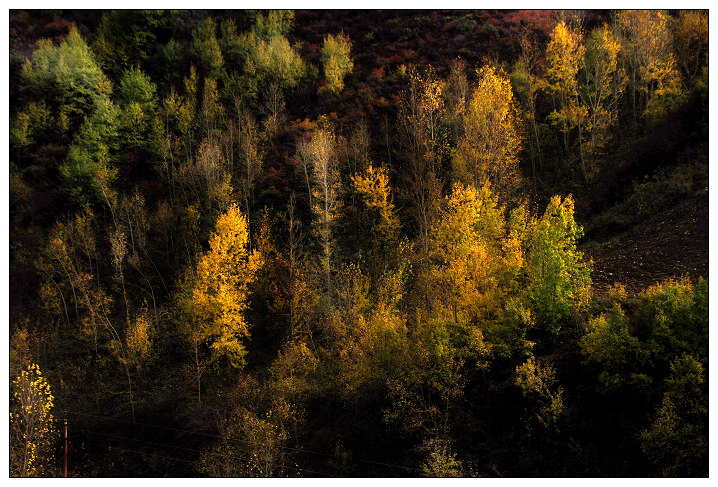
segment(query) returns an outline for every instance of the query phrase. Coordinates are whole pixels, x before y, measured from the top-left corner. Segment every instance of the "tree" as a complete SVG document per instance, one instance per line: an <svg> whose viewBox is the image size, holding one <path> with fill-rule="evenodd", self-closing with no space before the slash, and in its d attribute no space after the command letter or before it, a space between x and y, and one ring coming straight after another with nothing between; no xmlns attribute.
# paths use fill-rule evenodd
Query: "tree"
<svg viewBox="0 0 718 487"><path fill-rule="evenodd" d="M408 162L408 168L403 173L405 184L404 190L406 199L410 202L412 215L418 225L422 265L420 271L425 274L428 270L428 263L431 231L437 219L441 194L441 184L438 174L444 147L438 145L440 121L444 113L441 86L432 67L430 65L423 75L413 68L409 75L409 82L400 99L399 129L401 140ZM428 300L428 280L423 280L426 284L423 297Z"/></svg>
<svg viewBox="0 0 718 487"><path fill-rule="evenodd" d="M250 254L247 250L248 233L246 216L242 215L236 205L231 205L228 210L217 219L215 231L210 240L210 250L203 255L197 266L197 277L192 298L192 308L197 319L198 337L209 345L212 350L214 359L226 358L233 368L242 368L246 361L246 350L244 342L250 337L250 324L246 322L245 313L248 307L248 287L262 263L261 255L255 251Z"/></svg>
<svg viewBox="0 0 718 487"><path fill-rule="evenodd" d="M709 30L708 17L707 12L698 10L682 10L672 22L674 53L676 62L682 73L684 87L687 91L695 87L703 76L703 71L707 70Z"/></svg>
<svg viewBox="0 0 718 487"><path fill-rule="evenodd" d="M447 81L446 87L443 92L445 100L446 112L451 128L452 139L455 143L459 141L464 132L464 123L465 113L469 96L469 83L466 74L466 62L460 59L451 60L449 77Z"/></svg>
<svg viewBox="0 0 718 487"><path fill-rule="evenodd" d="M610 135L609 131L615 123L618 113L618 105L625 83L625 74L618 64L618 59L621 48L621 44L608 25L604 24L602 27L594 29L590 34L586 42L585 60L581 72L581 86L580 91L581 99L589 111L586 129L590 131L590 148L587 160L585 174L590 181L597 170L599 151L607 142Z"/></svg>
<svg viewBox="0 0 718 487"><path fill-rule="evenodd" d="M12 477L31 477L48 475L51 471L48 463L52 456L52 448L57 435L54 425L54 419L51 411L54 405L54 399L48 381L43 377L38 364L30 364L13 382L13 407L10 416L10 472Z"/></svg>
<svg viewBox="0 0 718 487"><path fill-rule="evenodd" d="M465 175L462 179L478 188L488 181L502 200L511 199L520 180L518 165L518 153L521 147L518 112L513 96L510 80L503 70L490 65L486 65L477 71L478 80L469 100L464 119L464 135L458 145L457 159L454 164L462 169L459 173Z"/></svg>
<svg viewBox="0 0 718 487"><path fill-rule="evenodd" d="M592 363L600 367L599 382L604 391L618 391L630 389L634 392L644 390L646 386L651 384L652 379L646 372L646 365L650 358L650 350L632 333L628 317L624 314L623 305L627 295L623 285L617 284L608 291L612 303L609 311L589 320L587 332L581 340L580 345L588 363Z"/></svg>
<svg viewBox="0 0 718 487"><path fill-rule="evenodd" d="M651 425L641 432L641 449L660 470L661 476L702 477L708 475L708 394L704 368L699 361L687 353L671 363L671 374L666 380L667 389Z"/></svg>
<svg viewBox="0 0 718 487"><path fill-rule="evenodd" d="M255 24L252 28L253 33L259 38L267 40L273 37L286 35L291 31L295 15L294 11L290 10L270 10L266 17L260 12L256 12Z"/></svg>
<svg viewBox="0 0 718 487"><path fill-rule="evenodd" d="M216 25L214 21L210 16L201 21L192 33L192 39L190 47L190 52L197 61L199 66L206 76L215 79L219 78L222 72L224 65L224 61L220 47L216 35Z"/></svg>
<svg viewBox="0 0 718 487"><path fill-rule="evenodd" d="M313 213L317 216L316 228L321 242L322 254L321 258L325 273L327 294L331 303L331 278L333 243L332 233L333 223L336 217L339 203L337 192L341 186L334 153L334 146L335 140L333 131L327 127L319 127L313 132L309 141L299 147L300 153L307 162L311 172L311 190L312 200L310 201Z"/></svg>
<svg viewBox="0 0 718 487"><path fill-rule="evenodd" d="M539 425L545 428L557 428L561 418L565 413L565 406L563 400L563 387L555 385L555 368L550 365L540 363L531 358L516 368L515 384L521 391L522 395L527 401L531 410L532 419L537 420Z"/></svg>
<svg viewBox="0 0 718 487"><path fill-rule="evenodd" d="M557 335L562 323L568 319L572 312L583 309L588 303L591 281L590 277L591 263L582 262L582 254L576 247L578 239L583 235L583 230L574 220L574 202L570 195L563 200L558 196L552 197L542 217L532 225L528 239L528 251L526 269L528 283L526 291L536 314L536 324Z"/></svg>
<svg viewBox="0 0 718 487"><path fill-rule="evenodd" d="M54 124L61 134L72 134L89 114L94 110L99 99L108 100L112 90L110 82L94 59L90 49L80 35L74 24L70 29L66 39L56 46L48 39L39 41L37 50L33 51L32 58L24 64L21 76L34 100L46 100L54 118Z"/></svg>
<svg viewBox="0 0 718 487"><path fill-rule="evenodd" d="M538 180L537 165L542 166L541 138L539 136L539 128L536 99L543 81L536 73L538 64L535 43L524 31L520 39L521 53L510 75L511 83L523 109L523 117L530 123L530 134L528 138L529 144L528 148L531 161L533 185L536 191Z"/></svg>
<svg viewBox="0 0 718 487"><path fill-rule="evenodd" d="M95 202L99 201L111 205L110 201L115 197L112 185L117 174L113 161L117 146L117 140L120 124L120 111L109 99L101 98L96 101L95 111L85 121L76 134L64 162L60 167L60 172L62 179L62 188L73 202L79 205L89 202Z"/></svg>
<svg viewBox="0 0 718 487"><path fill-rule="evenodd" d="M156 87L149 77L137 68L131 68L125 72L120 82L120 93L122 97L120 101L121 112L120 117L121 144L129 154L140 152L140 157L156 153L155 144L158 138L159 127L157 118L158 112L158 106L156 94Z"/></svg>
<svg viewBox="0 0 718 487"><path fill-rule="evenodd" d="M584 59L585 48L582 42L582 32L578 29L567 26L565 22L561 20L552 31L550 40L546 50L547 67L546 76L546 88L549 94L553 96L555 109L549 114L553 124L559 125L562 134L568 165L572 163L569 132L577 126L579 130L579 141L581 140L583 124L586 116L586 107L579 104L579 85L578 74ZM584 162L582 149L579 144L580 158L585 180L589 180Z"/></svg>
<svg viewBox="0 0 718 487"><path fill-rule="evenodd" d="M488 183L477 191L472 185L466 186L456 182L450 195L446 197L446 205L432 234L431 268L430 272L431 288L436 298L435 304L451 314L455 323L475 323L478 318L491 314L498 305L497 295L499 255L500 247L496 244L504 229L502 210L497 204L497 197L491 193Z"/></svg>
<svg viewBox="0 0 718 487"><path fill-rule="evenodd" d="M344 79L346 75L351 73L353 68L353 62L350 56L351 46L351 41L343 32L336 36L328 34L324 39L320 55L325 77L325 84L319 89L320 93L325 92L333 95L337 95L344 89Z"/></svg>
<svg viewBox="0 0 718 487"><path fill-rule="evenodd" d="M119 77L119 74L133 66L143 65L148 59L154 49L157 40L156 31L160 26L163 12L156 10L129 10L117 9L103 13L101 21L97 29L97 35L92 47L104 69L108 72Z"/></svg>
<svg viewBox="0 0 718 487"><path fill-rule="evenodd" d="M245 202L245 210L247 214L250 214L251 209L254 198L254 191L256 186L262 175L263 169L263 158L264 154L260 132L256 122L250 111L244 107L236 99L235 104L237 119L237 139L240 163L240 185Z"/></svg>
<svg viewBox="0 0 718 487"><path fill-rule="evenodd" d="M399 222L391 196L391 188L389 182L389 178L387 169L383 167L375 169L370 163L363 175L358 173L351 177L354 188L361 196L367 208L377 212L379 218L374 227L378 237L387 243L395 243L398 237L399 226Z"/></svg>
<svg viewBox="0 0 718 487"><path fill-rule="evenodd" d="M628 66L634 113L634 123L637 124L639 113L649 122L661 119L683 101L685 94L682 89L680 77L673 54L672 38L670 30L670 18L666 12L655 10L622 10L617 13L616 20L623 38L621 42L625 54L624 61Z"/></svg>

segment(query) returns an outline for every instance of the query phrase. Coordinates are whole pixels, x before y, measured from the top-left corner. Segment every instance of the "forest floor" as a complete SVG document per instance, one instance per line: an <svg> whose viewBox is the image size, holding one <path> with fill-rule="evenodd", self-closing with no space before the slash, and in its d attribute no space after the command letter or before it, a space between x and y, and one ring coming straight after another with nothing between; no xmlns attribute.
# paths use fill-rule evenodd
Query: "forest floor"
<svg viewBox="0 0 718 487"><path fill-rule="evenodd" d="M659 213L650 216L644 221L621 233L612 236L602 241L593 241L585 243L582 247L586 258L592 258L594 262L592 276L594 294L598 297L606 296L609 286L616 282L622 283L630 296L636 297L639 292L649 286L670 277L680 277L687 274L693 281L701 276L708 279L708 255L709 249L708 228L709 199L707 191L704 195L684 200L675 206Z"/></svg>

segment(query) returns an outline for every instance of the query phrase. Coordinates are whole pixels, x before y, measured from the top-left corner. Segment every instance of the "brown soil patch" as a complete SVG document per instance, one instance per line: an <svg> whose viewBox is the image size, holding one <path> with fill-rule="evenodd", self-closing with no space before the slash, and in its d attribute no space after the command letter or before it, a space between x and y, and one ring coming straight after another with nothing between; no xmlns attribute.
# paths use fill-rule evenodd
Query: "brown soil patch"
<svg viewBox="0 0 718 487"><path fill-rule="evenodd" d="M630 295L634 296L647 287L667 278L688 275L694 280L701 276L708 279L708 195L707 195L686 200L666 211L649 217L643 222L626 231L604 242L586 244L583 249L586 258L592 258L594 262L592 277L594 295L605 296L608 286L616 282L622 283Z"/></svg>

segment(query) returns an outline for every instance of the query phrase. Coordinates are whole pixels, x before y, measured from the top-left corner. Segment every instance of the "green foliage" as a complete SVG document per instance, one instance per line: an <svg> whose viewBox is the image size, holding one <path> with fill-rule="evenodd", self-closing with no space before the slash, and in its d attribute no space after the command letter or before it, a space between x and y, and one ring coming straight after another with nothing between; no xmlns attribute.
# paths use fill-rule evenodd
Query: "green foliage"
<svg viewBox="0 0 718 487"><path fill-rule="evenodd" d="M516 369L515 385L521 390L522 394L529 404L533 418L544 428L557 428L562 417L566 412L563 400L563 390L562 386L556 386L555 371L554 367L536 362L534 359L530 358Z"/></svg>
<svg viewBox="0 0 718 487"><path fill-rule="evenodd" d="M301 80L307 73L307 68L304 62L301 58L296 48L290 46L289 42L285 37L275 36L266 41L260 39L255 45L250 55L256 67L260 79L265 78L277 80L284 88L296 88Z"/></svg>
<svg viewBox="0 0 718 487"><path fill-rule="evenodd" d="M325 37L322 45L320 57L323 66L325 79L326 84L319 91L333 95L337 95L344 89L344 78L353 71L353 62L350 56L351 46L351 41L343 32L336 36L330 34Z"/></svg>
<svg viewBox="0 0 718 487"><path fill-rule="evenodd" d="M679 281L671 280L650 287L639 296L639 302L635 317L637 335L641 339L653 343L659 353L667 353L673 356L692 352L701 362L708 359L708 281L701 279L694 285L686 277Z"/></svg>
<svg viewBox="0 0 718 487"><path fill-rule="evenodd" d="M582 262L582 254L576 247L578 239L583 235L582 228L574 220L574 200L569 196L562 201L560 197L553 196L542 217L533 225L528 238L527 272L528 281L527 294L534 308L537 326L557 335L562 324L567 322L573 313L583 310L588 303L591 281L590 277L591 263Z"/></svg>
<svg viewBox="0 0 718 487"><path fill-rule="evenodd" d="M649 362L651 350L633 334L629 322L621 306L619 299L615 298L610 311L594 318L589 321L587 334L581 339L581 349L590 362L600 365L601 370L599 380L603 388L608 391L630 388L634 390L643 390L652 385L652 378L646 372L646 366ZM626 293L620 285L613 290L619 294Z"/></svg>
<svg viewBox="0 0 718 487"><path fill-rule="evenodd" d="M158 104L156 94L156 88L148 76L136 68L132 68L124 73L120 83L120 90L121 97L120 104L121 110L120 121L122 146L127 151L142 151L146 154L153 149L159 122L156 118L158 110Z"/></svg>
<svg viewBox="0 0 718 487"><path fill-rule="evenodd" d="M12 118L10 122L10 142L15 148L22 149L27 148L35 144L38 138L45 135L50 126L51 118L51 113L44 102L30 102L25 109Z"/></svg>
<svg viewBox="0 0 718 487"><path fill-rule="evenodd" d="M156 46L156 31L160 26L163 14L162 10L112 10L103 14L97 33L93 48L103 68L108 72L118 75L132 66L142 65L149 57Z"/></svg>
<svg viewBox="0 0 718 487"><path fill-rule="evenodd" d="M98 99L93 115L85 120L69 149L67 158L60 168L62 178L63 188L73 202L78 204L100 200L104 202L108 197L109 188L116 175L116 171L112 165L112 153L116 147L119 124L120 111L112 102L106 99Z"/></svg>
<svg viewBox="0 0 718 487"><path fill-rule="evenodd" d="M130 69L125 72L120 82L119 90L121 97L121 106L133 102L137 103L143 111L150 116L154 115L157 108L156 87L149 77L139 69L135 67Z"/></svg>
<svg viewBox="0 0 718 487"><path fill-rule="evenodd" d="M275 37L285 36L291 31L295 13L291 10L270 10L266 17L261 13L258 13L252 31L255 36L263 40L267 41Z"/></svg>
<svg viewBox="0 0 718 487"><path fill-rule="evenodd" d="M700 362L690 355L683 355L671 364L671 374L666 380L667 389L651 425L641 432L641 447L643 451L659 470L661 475L668 477L679 477L708 476L708 400L706 374Z"/></svg>
<svg viewBox="0 0 718 487"><path fill-rule="evenodd" d="M216 25L213 18L209 17L204 19L194 30L192 34L192 40L190 46L190 52L197 62L199 67L208 77L217 78L219 77L224 66L224 61L219 43L216 37Z"/></svg>
<svg viewBox="0 0 718 487"><path fill-rule="evenodd" d="M22 71L22 79L35 100L44 100L55 117L57 126L64 132L79 126L85 117L91 113L99 99L106 98L111 94L111 85L94 59L89 48L73 25L66 39L56 46L49 40L38 41L38 48L33 52L31 60L26 62Z"/></svg>

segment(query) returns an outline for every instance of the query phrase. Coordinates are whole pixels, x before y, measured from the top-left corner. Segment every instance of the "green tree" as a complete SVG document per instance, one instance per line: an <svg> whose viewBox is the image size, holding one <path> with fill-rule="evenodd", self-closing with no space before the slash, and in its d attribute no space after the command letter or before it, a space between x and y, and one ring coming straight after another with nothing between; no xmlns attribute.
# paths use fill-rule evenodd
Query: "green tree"
<svg viewBox="0 0 718 487"><path fill-rule="evenodd" d="M131 68L124 73L119 86L121 97L119 105L121 110L120 119L121 144L125 150L130 153L142 152L139 157L144 157L157 152L155 146L160 128L158 118L158 103L156 93L156 87L147 75L137 68Z"/></svg>
<svg viewBox="0 0 718 487"><path fill-rule="evenodd" d="M343 32L335 36L329 33L324 39L320 53L320 57L323 67L325 79L325 83L320 89L320 93L324 92L333 95L337 95L344 89L344 78L353 71L353 62L350 55L351 49L351 41Z"/></svg>
<svg viewBox="0 0 718 487"><path fill-rule="evenodd" d="M161 26L163 14L162 10L141 10L119 9L109 11L103 14L97 30L95 41L92 46L103 69L117 77L132 66L144 65L156 47L157 31Z"/></svg>
<svg viewBox="0 0 718 487"><path fill-rule="evenodd" d="M671 477L702 477L708 475L708 394L704 368L701 363L690 355L683 355L671 364L671 374L666 380L667 389L651 425L641 432L641 449L659 469L661 475Z"/></svg>
<svg viewBox="0 0 718 487"><path fill-rule="evenodd" d="M70 29L67 38L58 45L54 45L49 39L39 41L37 49L33 52L31 60L26 61L23 67L21 77L34 100L45 100L52 114L54 124L62 134L72 134L82 123L85 117L93 112L99 100L107 100L112 90L110 83L95 60L89 48L74 25Z"/></svg>
<svg viewBox="0 0 718 487"><path fill-rule="evenodd" d="M218 40L216 36L216 25L214 21L210 16L201 21L197 27L192 31L192 40L190 46L190 52L197 62L199 67L206 76L217 79L220 75L224 66L224 61Z"/></svg>
<svg viewBox="0 0 718 487"><path fill-rule="evenodd" d="M109 99L101 98L96 101L95 111L85 121L76 134L64 162L60 167L63 189L75 204L83 204L87 202L98 201L111 205L110 201L114 196L114 191L111 186L117 173L113 160L116 153L118 133L120 125L120 111Z"/></svg>
<svg viewBox="0 0 718 487"><path fill-rule="evenodd" d="M536 324L550 332L557 334L562 324L568 320L572 313L584 309L588 303L591 281L590 274L592 263L582 261L583 253L577 250L577 241L583 234L583 228L574 221L574 202L570 195L563 200L558 196L552 197L542 217L535 222L529 232L526 262L527 287L526 291L535 312Z"/></svg>

